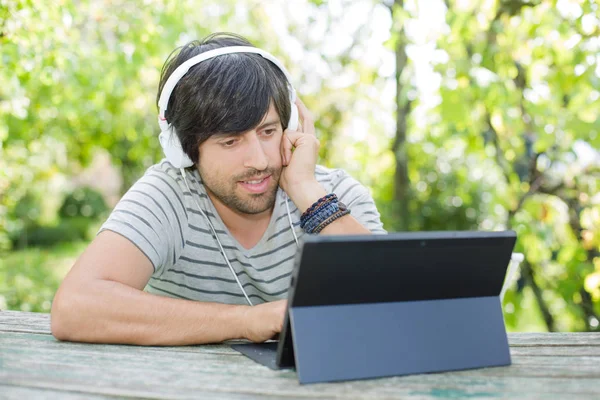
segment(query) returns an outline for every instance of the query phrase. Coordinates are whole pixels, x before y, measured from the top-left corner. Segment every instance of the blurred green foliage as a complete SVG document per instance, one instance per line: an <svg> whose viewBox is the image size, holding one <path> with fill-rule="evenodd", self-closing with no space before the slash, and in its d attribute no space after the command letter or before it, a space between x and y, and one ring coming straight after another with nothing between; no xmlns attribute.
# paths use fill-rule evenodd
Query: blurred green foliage
<svg viewBox="0 0 600 400"><path fill-rule="evenodd" d="M438 154L434 162L448 162L445 170L458 177L460 184L449 186L453 202L477 207L477 226L489 229L500 226L516 230L519 237L516 250L525 254L519 285L504 298L508 325L518 320L527 292L534 296L547 330L599 330L600 293L596 278L600 265L600 122L597 115L600 104L600 61L596 56L600 48L600 7L596 1L537 1L504 0L488 6L476 3L458 5L453 3L446 17L450 30L438 38L438 46L443 52L433 66L441 79L439 105L433 110L441 123L431 125L431 130L424 134L422 146L432 143L445 154L456 154L456 159ZM472 192L483 201L474 205ZM430 169L424 163L422 171Z"/></svg>
<svg viewBox="0 0 600 400"><path fill-rule="evenodd" d="M108 211L108 207L102 195L93 189L86 187L82 187L76 189L67 195L60 208L58 213L60 218L69 218L80 217L92 219L97 219Z"/></svg>
<svg viewBox="0 0 600 400"><path fill-rule="evenodd" d="M16 251L0 259L0 309L6 309L36 312L49 312L52 300L60 282L76 258L85 248L87 242L79 241L59 244L51 248L33 248L25 250Z"/></svg>
<svg viewBox="0 0 600 400"><path fill-rule="evenodd" d="M20 249L33 246L47 247L58 243L89 240L93 238L95 228L100 219L107 216L109 209L101 193L89 187L79 187L66 195L57 212L57 217L49 223L40 218L42 200L31 192L24 196L9 213L9 217L14 221L13 228L8 234L12 249Z"/></svg>
<svg viewBox="0 0 600 400"><path fill-rule="evenodd" d="M30 247L48 247L60 243L78 241L88 241L92 239L95 233L94 231L97 221L86 217L69 217L60 219L56 224L50 225L41 225L33 224L24 226L23 229L14 232L11 238L13 249L20 249Z"/></svg>
<svg viewBox="0 0 600 400"><path fill-rule="evenodd" d="M417 1L297 1L293 7L279 7L281 14L271 14L276 7L255 1L127 1L123 0L36 2L29 0L0 0L0 248L5 251L0 263L0 292L9 308L46 310L56 284L49 249L6 250L31 245L51 245L59 240L86 239L106 214L102 199L74 183L72 178L92 161L99 149L106 149L123 179L122 192L160 157L154 100L161 64L175 46L215 31L235 31L281 58L297 81L296 88L317 119L316 128L321 141L321 164L343 167L372 189L387 230L515 229L519 237L516 249L526 257L515 285L506 294L503 310L510 330L598 330L600 303L600 122L597 116L600 105L600 8L595 0L534 1L498 0L489 2L440 0L437 13ZM398 48L408 54L408 61L398 77L370 52L375 46L398 60ZM406 140L394 148L394 112L406 113ZM403 159L407 170L406 197L398 199L398 167ZM417 63L418 50L427 49L428 93L422 87L423 62ZM36 299L15 295L29 284L46 294ZM68 263L83 247L56 247ZM346 19L350 14L364 16L356 24ZM407 205L408 217L401 218L402 204ZM399 90L397 98L387 95L391 88ZM377 33L387 23L387 36ZM428 25L422 19L441 17ZM343 40L335 39L344 30Z"/></svg>

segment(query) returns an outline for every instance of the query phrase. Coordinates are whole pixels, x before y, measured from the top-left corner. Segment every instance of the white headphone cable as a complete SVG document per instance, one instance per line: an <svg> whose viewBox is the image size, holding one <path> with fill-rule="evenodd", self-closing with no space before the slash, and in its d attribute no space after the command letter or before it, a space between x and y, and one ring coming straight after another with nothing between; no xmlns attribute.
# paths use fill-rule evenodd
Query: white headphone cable
<svg viewBox="0 0 600 400"><path fill-rule="evenodd" d="M244 295L249 305L253 307L253 303L252 303L238 278L237 274L230 263L228 259L221 243L218 237L215 229L212 223L204 211L199 205L195 198L187 181L185 172L184 168L180 168L180 171L183 178L186 186L195 203L202 214L206 219L213 233L214 237L227 264L237 283Z"/></svg>
<svg viewBox="0 0 600 400"><path fill-rule="evenodd" d="M299 244L297 236L295 232L294 226L291 218L290 207L289 209L288 198L287 193L284 192L285 197L285 201L287 212L288 219L290 226L290 228L294 237L295 242L297 246L297 248L299 248Z"/></svg>
<svg viewBox="0 0 600 400"><path fill-rule="evenodd" d="M227 257L223 247L218 237L215 229L212 223L204 211L200 206L193 194L189 185L186 178L185 169L180 167L180 172L187 188L194 202L201 213L206 219L210 227L215 239L224 258L232 274L250 306L253 306L253 303L252 303L238 278L236 273L229 261ZM294 227L291 217L287 194L284 192L286 206L288 219L293 236L297 247L299 247L299 243Z"/></svg>

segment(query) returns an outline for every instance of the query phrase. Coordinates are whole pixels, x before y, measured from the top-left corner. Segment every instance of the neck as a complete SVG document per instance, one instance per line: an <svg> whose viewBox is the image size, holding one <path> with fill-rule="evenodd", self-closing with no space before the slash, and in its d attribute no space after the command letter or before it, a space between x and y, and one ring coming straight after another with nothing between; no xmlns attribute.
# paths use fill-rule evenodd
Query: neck
<svg viewBox="0 0 600 400"><path fill-rule="evenodd" d="M207 188L206 192L224 224L235 238L244 248L249 249L255 246L261 239L268 227L274 207L257 214L250 214L242 213L229 207L223 203Z"/></svg>

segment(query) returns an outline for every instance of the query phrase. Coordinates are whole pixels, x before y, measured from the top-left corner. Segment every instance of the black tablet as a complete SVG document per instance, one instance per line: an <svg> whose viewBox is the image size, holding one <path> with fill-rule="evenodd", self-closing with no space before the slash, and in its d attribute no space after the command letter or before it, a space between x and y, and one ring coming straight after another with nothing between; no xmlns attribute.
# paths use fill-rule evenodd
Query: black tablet
<svg viewBox="0 0 600 400"><path fill-rule="evenodd" d="M279 341L258 345L235 345L236 349L253 359L272 368L293 367L296 362L291 324L294 310L313 310L323 318L325 310L346 309L351 305L393 304L426 302L430 300L492 298L494 308L500 304L499 297L516 239L514 231L483 232L479 231L445 231L441 232L420 232L392 233L385 235L306 235L297 254L288 292L288 308ZM315 319L309 319L319 326L327 325L327 321ZM305 326L295 332L311 332L310 328ZM358 315L364 307L353 312ZM503 320L501 333L505 334Z"/></svg>

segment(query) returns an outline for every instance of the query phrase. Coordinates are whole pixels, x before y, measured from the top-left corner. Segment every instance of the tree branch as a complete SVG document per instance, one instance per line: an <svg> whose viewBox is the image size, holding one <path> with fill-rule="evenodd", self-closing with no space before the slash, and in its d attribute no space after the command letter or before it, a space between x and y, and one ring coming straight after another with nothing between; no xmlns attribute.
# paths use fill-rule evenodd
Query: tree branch
<svg viewBox="0 0 600 400"><path fill-rule="evenodd" d="M410 182L408 172L407 129L409 115L412 107L412 102L406 97L402 77L403 71L408 67L408 58L406 52L407 41L403 26L400 26L396 33L395 53L396 63L395 81L396 85L396 132L392 147L395 160L394 191L394 218L398 223L399 230L408 230L410 225L409 221L410 217L409 206L409 190ZM393 25L396 21L396 12L403 7L404 0L395 0L391 9Z"/></svg>
<svg viewBox="0 0 600 400"><path fill-rule="evenodd" d="M543 176L539 175L535 180L530 186L529 190L519 199L517 206L513 209L509 211L509 218L511 218L520 210L524 203L529 197L537 192L541 186L543 180Z"/></svg>
<svg viewBox="0 0 600 400"><path fill-rule="evenodd" d="M505 157L502 149L499 142L499 135L497 131L494 127L491 120L491 115L486 105L485 107L486 111L485 119L489 127L490 133L492 134L491 141L494 146L495 150L495 158L497 163L503 172L504 176L508 184L510 181L510 176L512 172L511 168L508 162Z"/></svg>
<svg viewBox="0 0 600 400"><path fill-rule="evenodd" d="M564 200L563 196L559 193L560 190L565 188L566 186L564 182L561 182L561 183L551 188L547 188L542 186L539 189L539 193L556 196Z"/></svg>
<svg viewBox="0 0 600 400"><path fill-rule="evenodd" d="M561 183L552 188L548 188L540 187L538 192L555 196L561 199L569 208L569 226L579 241L583 241L583 228L580 221L583 208L580 203L577 196L569 196L561 190L567 188L564 182ZM590 324L592 317L600 321L600 317L596 312L593 305L593 301L589 293L582 287L578 290L582 300L580 306L585 317L585 322L588 332L596 329ZM600 252L594 249L586 249L587 261L592 264L595 257L599 256Z"/></svg>
<svg viewBox="0 0 600 400"><path fill-rule="evenodd" d="M535 281L535 274L531 264L525 259L522 264L522 275L526 282L531 287L541 312L543 318L548 330L552 332L556 330L555 324L555 320L550 312L548 307L543 299L543 295L542 291L538 285Z"/></svg>
<svg viewBox="0 0 600 400"><path fill-rule="evenodd" d="M489 49L493 49L497 44L496 35L497 31L496 26L499 22L504 14L513 15L517 15L523 7L529 6L530 8L538 4L536 3L525 3L519 0L502 2L490 24L486 35ZM549 332L555 330L555 321L542 295L542 291L536 282L535 278L535 274L531 264L525 259L523 266L523 275L526 282L531 287ZM510 227L513 216L520 210L527 198L537 192L541 186L542 182L542 175L537 173L537 160L540 154L535 154L530 162L529 167L530 171L529 178L529 190L519 199L515 208L509 211L507 218L507 226ZM505 157L499 142L499 136L491 121L491 112L486 108L486 117L492 136L492 142L496 150L496 160L504 175L509 183L512 170ZM523 102L523 91L527 83L525 76L517 63L515 63L520 73L517 85L521 91L521 110L524 117L526 113Z"/></svg>

